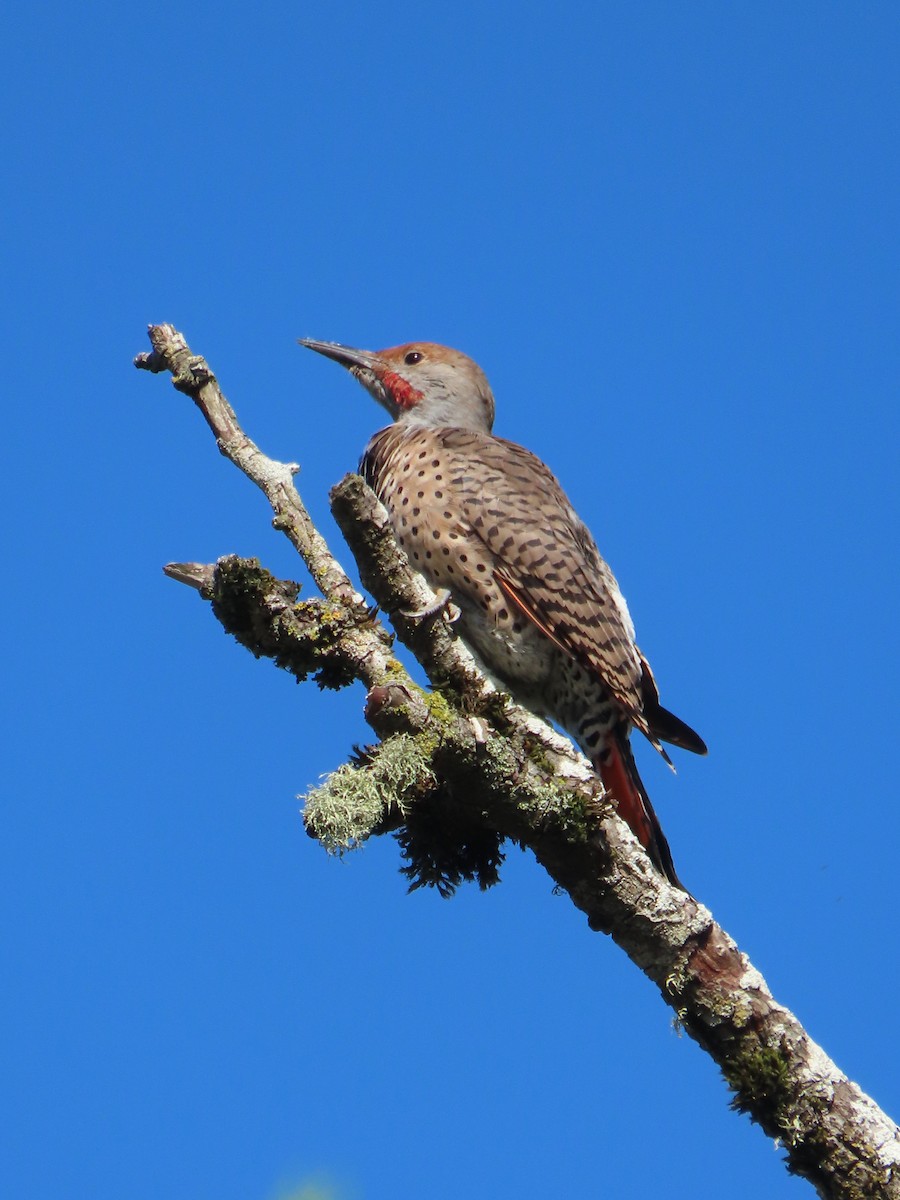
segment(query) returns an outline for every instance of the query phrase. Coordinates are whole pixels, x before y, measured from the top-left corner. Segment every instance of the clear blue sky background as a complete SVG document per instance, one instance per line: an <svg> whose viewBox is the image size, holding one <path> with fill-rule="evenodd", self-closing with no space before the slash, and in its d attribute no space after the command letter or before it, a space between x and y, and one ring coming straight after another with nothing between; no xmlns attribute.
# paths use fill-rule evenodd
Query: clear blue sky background
<svg viewBox="0 0 900 1200"><path fill-rule="evenodd" d="M4 18L3 244L4 796L0 854L2 921L0 1193L23 1198L272 1200L317 1180L340 1199L576 1196L811 1197L756 1127L728 1110L728 1091L645 978L517 851L493 893L406 894L391 839L336 862L303 834L296 796L367 737L360 690L325 696L254 660L225 637L200 599L162 576L164 561L253 553L287 577L300 570L261 498L220 456L189 400L130 366L151 321L173 321L211 362L248 430L271 455L302 462L301 490L330 537L327 488L349 469L382 416L350 378L293 344L301 334L375 347L423 337L461 347L483 363L498 395L498 432L535 448L557 471L619 577L668 704L708 738L709 760L680 755L677 779L647 754L640 758L682 874L837 1062L895 1116L900 1112L897 922L898 193L900 7L892 3L478 4L34 4Z"/></svg>

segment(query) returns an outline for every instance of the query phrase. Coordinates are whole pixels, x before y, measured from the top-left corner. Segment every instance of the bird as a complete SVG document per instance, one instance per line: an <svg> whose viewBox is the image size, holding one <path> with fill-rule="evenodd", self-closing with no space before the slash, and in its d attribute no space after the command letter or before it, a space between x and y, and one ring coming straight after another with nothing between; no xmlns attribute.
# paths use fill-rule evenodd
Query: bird
<svg viewBox="0 0 900 1200"><path fill-rule="evenodd" d="M303 337L300 344L344 366L389 414L393 423L375 433L364 450L359 470L387 509L396 536L412 565L441 596L449 596L458 612L456 628L490 678L525 708L563 728L578 744L658 872L683 891L668 844L635 763L629 736L636 728L672 766L663 742L703 755L708 747L694 730L661 705L655 677L636 642L634 626L619 584L550 468L527 448L493 434L495 402L487 377L479 365L462 352L430 342L411 342L375 352Z"/></svg>

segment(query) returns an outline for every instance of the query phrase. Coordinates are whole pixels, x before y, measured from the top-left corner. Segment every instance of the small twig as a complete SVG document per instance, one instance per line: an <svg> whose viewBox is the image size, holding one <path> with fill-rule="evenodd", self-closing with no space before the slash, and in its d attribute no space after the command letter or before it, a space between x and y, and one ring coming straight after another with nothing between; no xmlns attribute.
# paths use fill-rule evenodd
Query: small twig
<svg viewBox="0 0 900 1200"><path fill-rule="evenodd" d="M194 588L202 593L209 593L212 587L215 567L211 564L195 563L170 563L163 567L164 573L170 578Z"/></svg>

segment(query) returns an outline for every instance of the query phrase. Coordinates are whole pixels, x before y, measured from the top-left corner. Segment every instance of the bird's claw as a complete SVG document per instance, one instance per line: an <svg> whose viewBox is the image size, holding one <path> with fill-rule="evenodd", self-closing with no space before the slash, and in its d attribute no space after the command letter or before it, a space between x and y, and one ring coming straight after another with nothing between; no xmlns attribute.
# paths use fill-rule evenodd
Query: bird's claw
<svg viewBox="0 0 900 1200"><path fill-rule="evenodd" d="M441 588L436 591L434 600L422 608L417 610L404 612L403 616L410 620L432 620L442 614L449 623L453 623L459 619L460 611L458 607L452 603L450 590Z"/></svg>

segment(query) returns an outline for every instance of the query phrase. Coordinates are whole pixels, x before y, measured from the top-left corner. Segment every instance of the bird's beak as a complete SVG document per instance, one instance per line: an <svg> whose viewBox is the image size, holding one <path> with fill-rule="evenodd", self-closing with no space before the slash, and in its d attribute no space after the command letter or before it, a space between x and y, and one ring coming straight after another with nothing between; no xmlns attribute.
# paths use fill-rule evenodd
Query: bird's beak
<svg viewBox="0 0 900 1200"><path fill-rule="evenodd" d="M390 392L383 381L387 365L382 357L374 352L349 347L338 343L306 338L300 338L299 344L321 354L345 367L394 418L397 414L397 407Z"/></svg>
<svg viewBox="0 0 900 1200"><path fill-rule="evenodd" d="M299 344L335 361L349 370L358 369L367 369L372 370L384 366L378 355L368 351L352 348L335 342L321 341L315 339L301 338Z"/></svg>

